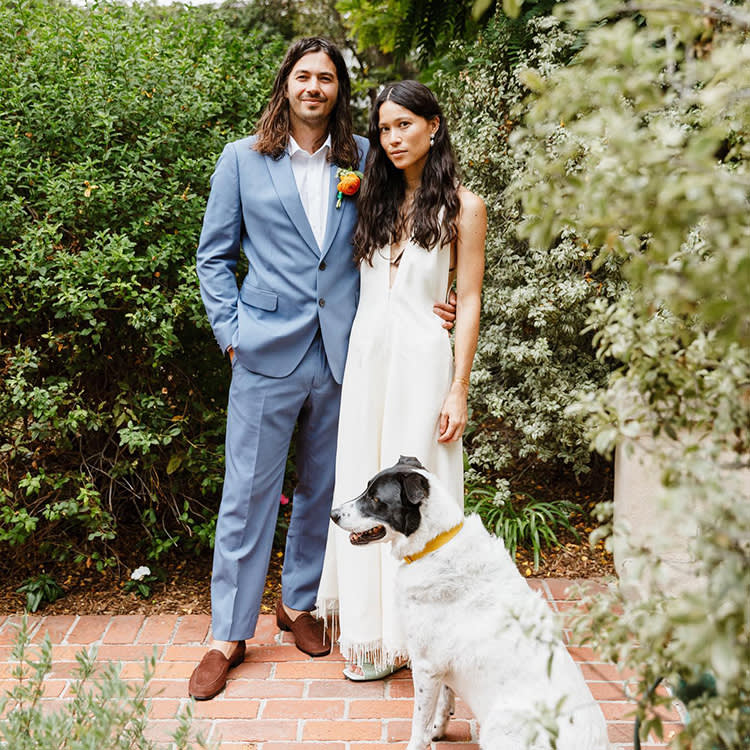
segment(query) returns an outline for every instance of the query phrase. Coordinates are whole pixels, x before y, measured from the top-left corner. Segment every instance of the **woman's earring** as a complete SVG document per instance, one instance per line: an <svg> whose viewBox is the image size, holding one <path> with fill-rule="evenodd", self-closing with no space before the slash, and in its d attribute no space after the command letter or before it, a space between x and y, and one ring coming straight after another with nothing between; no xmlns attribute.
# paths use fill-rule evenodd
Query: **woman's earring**
<svg viewBox="0 0 750 750"><path fill-rule="evenodd" d="M430 137L430 145L431 147L434 146L435 139L435 135L433 132Z"/></svg>

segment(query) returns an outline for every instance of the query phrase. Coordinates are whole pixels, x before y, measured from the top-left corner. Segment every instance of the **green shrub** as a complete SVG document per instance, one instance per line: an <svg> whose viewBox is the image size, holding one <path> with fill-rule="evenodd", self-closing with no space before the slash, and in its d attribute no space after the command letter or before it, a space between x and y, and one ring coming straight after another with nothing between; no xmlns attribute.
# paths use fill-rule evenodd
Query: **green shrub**
<svg viewBox="0 0 750 750"><path fill-rule="evenodd" d="M148 690L155 666L155 658L147 659L144 679L140 684L130 685L119 677L119 665L110 662L105 666L97 665L94 651L77 653L76 657L78 664L70 690L71 698L53 711L44 700L44 681L52 669L52 647L48 637L39 645L32 645L25 621L12 649L12 660L19 662L12 667L13 686L0 696L0 747L9 750L90 750L95 747L110 750L156 750L160 745L147 738L149 702ZM189 708L179 716L178 727L169 746L173 750L183 750L209 747L201 736L194 737L190 729L191 713Z"/></svg>
<svg viewBox="0 0 750 750"><path fill-rule="evenodd" d="M221 18L191 7L159 8L98 3L86 9L48 0L19 0L0 4L0 76L3 86L0 144L0 462L3 478L0 500L0 540L33 561L71 555L100 567L111 563L123 524L141 524L145 550L154 558L178 543L204 547L211 543L222 472L225 391L230 376L207 325L194 270L194 258L211 171L224 142L247 134L263 105L284 46L278 39L227 26Z"/></svg>
<svg viewBox="0 0 750 750"><path fill-rule="evenodd" d="M55 601L63 595L64 591L56 581L47 574L43 573L36 576L26 579L16 591L26 595L26 600L25 609L29 612L35 612L46 603L51 603Z"/></svg>

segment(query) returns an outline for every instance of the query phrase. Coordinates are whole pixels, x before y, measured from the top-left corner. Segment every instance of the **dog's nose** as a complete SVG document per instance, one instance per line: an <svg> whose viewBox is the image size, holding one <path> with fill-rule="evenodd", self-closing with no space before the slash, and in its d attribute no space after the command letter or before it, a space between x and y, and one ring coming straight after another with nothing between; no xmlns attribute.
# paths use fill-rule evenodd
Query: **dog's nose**
<svg viewBox="0 0 750 750"><path fill-rule="evenodd" d="M341 515L338 509L333 509L330 514L330 517L334 523L338 523L339 518L340 519Z"/></svg>

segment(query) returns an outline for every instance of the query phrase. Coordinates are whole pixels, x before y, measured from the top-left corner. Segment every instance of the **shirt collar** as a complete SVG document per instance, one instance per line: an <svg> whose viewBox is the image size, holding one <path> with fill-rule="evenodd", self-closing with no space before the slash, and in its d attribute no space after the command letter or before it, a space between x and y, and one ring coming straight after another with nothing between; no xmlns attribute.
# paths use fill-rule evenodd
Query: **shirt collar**
<svg viewBox="0 0 750 750"><path fill-rule="evenodd" d="M321 153L325 149L329 149L331 146L331 137L330 132L321 146L315 153L311 155L301 147L291 135L289 137L288 152L291 158L298 152L303 152L308 156L315 156Z"/></svg>

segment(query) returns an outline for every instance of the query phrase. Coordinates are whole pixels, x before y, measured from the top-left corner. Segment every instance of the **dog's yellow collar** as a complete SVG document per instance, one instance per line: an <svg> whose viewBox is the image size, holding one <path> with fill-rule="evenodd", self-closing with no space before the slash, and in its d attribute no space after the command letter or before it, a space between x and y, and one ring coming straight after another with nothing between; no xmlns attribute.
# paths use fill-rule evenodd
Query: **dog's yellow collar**
<svg viewBox="0 0 750 750"><path fill-rule="evenodd" d="M411 555L407 555L403 558L406 563L411 563L440 548L457 535L463 526L463 521L456 526L440 534L428 542L422 550Z"/></svg>

